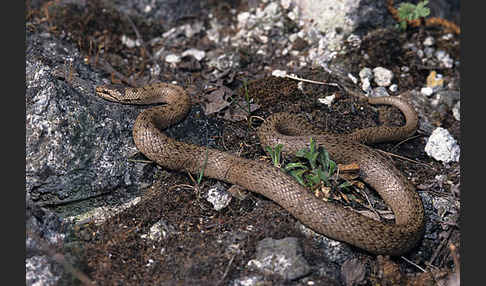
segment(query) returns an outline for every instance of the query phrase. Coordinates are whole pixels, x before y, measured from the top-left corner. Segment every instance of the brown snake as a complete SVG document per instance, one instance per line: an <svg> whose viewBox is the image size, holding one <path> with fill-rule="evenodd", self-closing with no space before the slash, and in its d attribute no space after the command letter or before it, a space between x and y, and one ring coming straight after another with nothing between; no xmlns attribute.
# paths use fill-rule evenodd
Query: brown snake
<svg viewBox="0 0 486 286"><path fill-rule="evenodd" d="M286 113L277 113L266 119L257 132L262 146L273 146L284 144L283 152L291 153L308 146L311 137L328 151L332 159L339 163L349 163L354 162L359 165L361 178L369 185L375 189L395 214L395 224L376 221L335 203L322 201L309 192L291 177L270 164L243 158L213 149L177 141L168 137L161 131L183 119L191 109L190 97L182 87L164 83L158 83L139 88L132 88L109 85L96 87L96 93L102 98L119 103L134 104L164 104L146 109L139 114L134 124L133 131L134 142L141 153L158 164L169 169L197 173L204 169L204 176L236 184L254 192L261 194L277 203L306 225L325 236L351 244L376 254L400 255L409 251L417 244L423 234L424 216L422 201L412 185L385 156L363 144L402 139L409 136L415 132L418 120L416 112L408 103L396 97L377 97L368 99L369 104L385 104L397 106L405 114L406 124L401 127L387 127L383 126L362 129L346 135L338 135L326 134L318 130L299 116Z"/></svg>

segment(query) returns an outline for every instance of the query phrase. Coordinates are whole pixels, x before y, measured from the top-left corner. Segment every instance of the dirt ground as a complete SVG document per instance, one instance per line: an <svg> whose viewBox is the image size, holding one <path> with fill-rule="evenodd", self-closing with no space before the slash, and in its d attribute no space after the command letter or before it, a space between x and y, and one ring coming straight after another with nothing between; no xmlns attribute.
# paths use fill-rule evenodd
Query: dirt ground
<svg viewBox="0 0 486 286"><path fill-rule="evenodd" d="M114 217L102 225L90 223L75 226L71 239L76 242L67 250L74 259L75 267L102 285L225 285L233 279L257 273L247 268L246 263L253 258L257 242L267 237L278 239L293 236L300 240L306 260L312 267L329 263L313 237L306 236L295 227L297 220L273 202L257 194L249 194L240 199L233 198L227 208L217 211L202 196L217 181L205 179L198 185L186 174L158 168L154 176L159 177L155 184L143 192L142 202ZM221 126L220 136L213 138L217 148L247 158L270 161L259 144L255 130L268 115L281 111L307 114L310 122L328 132L345 133L355 129L386 124L399 126L404 123L404 118L396 108L383 106L373 107L363 103L340 87L332 85L304 85L304 91L300 90L296 80L268 76L262 66L284 69L287 59L258 56L239 50L245 64L239 71L232 70L218 77L218 84L232 90L234 99L245 102L245 85L252 102L259 107L247 114L234 104L209 116ZM430 35L438 39L445 33L442 28L420 27L404 31L382 30L365 37L360 47L335 60L348 68L347 72L357 75L363 67L386 66L399 75L401 66L408 66L410 77L397 77L398 94L424 86L430 70L416 61L416 57L403 48L405 42L422 42ZM444 174L454 185L459 183L460 175L429 157L424 151L426 135L420 129L416 135L402 144L392 143L375 144L375 148L397 155L391 157L396 167L407 175L419 191L444 196L443 191L433 185L437 175ZM132 29L119 15L113 14L112 19L94 23L81 29L76 23L82 15L66 18L71 13L59 11L51 16L58 32L64 29L73 31L71 36L83 53L92 53L82 34L94 34L94 30L108 33L119 34ZM204 89L210 69L191 60L184 61L175 71L167 67L162 80L182 82L197 103L207 102L210 91ZM143 52L136 49L126 49L116 43L107 42L104 56L121 74L130 75L144 71ZM369 276L363 285L378 285L383 277L379 272L399 265L398 275L418 276L422 271L398 258L391 258L388 268L383 266L376 257L358 249L351 248L369 267ZM432 256L439 257L433 268L448 274L454 270L454 257L448 247L413 254L414 261L427 262ZM339 76L331 75L320 68L307 67L293 72L306 79L349 86L355 91L359 88ZM160 243L140 238L141 234L147 233L152 225L161 220L168 222L170 231ZM433 123L448 129L460 145L461 132L460 124L449 111ZM162 27L144 26L143 22L134 22L147 39L164 31ZM318 285L338 285L334 280L313 271L306 279L314 281ZM262 285L299 285L270 274ZM454 58L459 58L459 47L450 45L445 41L437 44ZM457 226L447 237L438 238L460 246L460 230ZM332 94L336 96L331 108L319 103L318 99ZM227 6L214 4L213 14L224 19ZM459 80L458 69L444 69L440 71L444 76ZM205 39L195 37L188 45L203 48L209 46ZM244 120L232 120L233 114L229 110L243 114ZM245 9L244 1L234 1L233 5L238 9ZM360 203L341 200L343 204L359 207ZM130 61L129 67L116 60L122 57ZM92 4L90 12L97 14L97 4ZM239 251L229 251L229 246L237 244ZM75 281L74 277L66 277L66 285ZM386 209L382 203L378 202L376 207ZM154 261L151 267L146 266L148 260Z"/></svg>

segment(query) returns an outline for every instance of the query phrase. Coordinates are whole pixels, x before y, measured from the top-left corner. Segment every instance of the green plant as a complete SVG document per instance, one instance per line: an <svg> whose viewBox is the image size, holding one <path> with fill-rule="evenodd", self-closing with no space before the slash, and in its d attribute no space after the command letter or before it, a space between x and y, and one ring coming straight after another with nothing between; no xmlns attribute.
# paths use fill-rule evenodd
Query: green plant
<svg viewBox="0 0 486 286"><path fill-rule="evenodd" d="M206 148L205 154L205 158L202 168L199 173L199 175L197 181L197 185L201 185L199 184L201 183L204 176L205 169L207 165L208 157L208 149Z"/></svg>
<svg viewBox="0 0 486 286"><path fill-rule="evenodd" d="M330 180L337 171L337 166L335 162L330 159L329 154L324 148L320 146L311 138L309 148L305 148L300 150L296 153L296 157L301 161L291 162L282 167L281 168L282 162L281 152L283 145L279 144L274 148L267 146L265 149L272 159L273 164L295 178L301 185L314 189L321 185L329 187L330 185ZM344 182L337 187L341 189L350 186L350 182Z"/></svg>
<svg viewBox="0 0 486 286"><path fill-rule="evenodd" d="M278 168L281 168L281 151L283 147L283 145L282 144L278 144L273 148L269 146L267 146L265 147L265 151L269 154L272 160L274 166Z"/></svg>
<svg viewBox="0 0 486 286"><path fill-rule="evenodd" d="M427 17L430 13L430 9L426 7L424 7L428 4L428 0L424 0L423 2L420 2L416 5L407 2L401 3L398 9L397 8L398 14L398 16L400 20L399 23L401 29L405 30L407 27L407 21L412 21L418 19L422 17Z"/></svg>

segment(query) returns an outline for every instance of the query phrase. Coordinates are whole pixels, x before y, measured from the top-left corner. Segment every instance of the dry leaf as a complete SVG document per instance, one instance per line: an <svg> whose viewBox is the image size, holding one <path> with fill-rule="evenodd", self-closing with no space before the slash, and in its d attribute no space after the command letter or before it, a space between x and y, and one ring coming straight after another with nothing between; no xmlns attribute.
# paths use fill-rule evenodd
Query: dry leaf
<svg viewBox="0 0 486 286"><path fill-rule="evenodd" d="M227 101L226 98L232 95L232 90L224 86L222 86L205 96L206 102L202 105L205 115L209 115L220 111L230 105L230 102Z"/></svg>

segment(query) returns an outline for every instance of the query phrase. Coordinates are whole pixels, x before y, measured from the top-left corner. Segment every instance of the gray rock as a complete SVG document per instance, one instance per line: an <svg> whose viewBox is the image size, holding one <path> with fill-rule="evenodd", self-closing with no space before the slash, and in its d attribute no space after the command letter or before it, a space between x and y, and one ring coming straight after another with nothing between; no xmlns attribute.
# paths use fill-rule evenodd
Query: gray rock
<svg viewBox="0 0 486 286"><path fill-rule="evenodd" d="M371 96L374 97L378 97L389 96L389 95L386 88L381 86L372 90Z"/></svg>
<svg viewBox="0 0 486 286"><path fill-rule="evenodd" d="M306 275L312 270L302 255L302 251L297 238L290 237L279 240L275 240L271 238L265 238L258 243L256 251L256 258L249 261L247 266L256 268L263 272L267 272L280 275L287 280L292 280L297 279Z"/></svg>
<svg viewBox="0 0 486 286"><path fill-rule="evenodd" d="M369 79L369 80L373 78L373 73L372 69L366 67L362 69L361 69L359 73L359 76L361 80L365 79Z"/></svg>
<svg viewBox="0 0 486 286"><path fill-rule="evenodd" d="M446 68L452 68L454 63L454 61L448 53L442 50L438 50L435 52L435 56L438 61L439 61L440 65Z"/></svg>
<svg viewBox="0 0 486 286"><path fill-rule="evenodd" d="M47 251L55 251L62 243L65 237L64 233L64 225L58 216L54 213L46 209L34 205L27 193L26 200L26 253L25 257L26 273L26 285L56 285L63 273L62 267L58 264L54 263Z"/></svg>
<svg viewBox="0 0 486 286"><path fill-rule="evenodd" d="M74 47L53 39L39 39L35 34L27 39L26 76L26 189L35 201L54 197L59 201L69 198L82 198L119 187L140 186L133 178L142 176L142 166L126 161L136 150L131 137L131 126L137 112L134 108L117 104L111 104L95 96L93 87L102 82L94 78L89 78L96 75L82 60L78 52ZM72 64L73 80L69 82L68 77L62 78L66 59L71 59Z"/></svg>
<svg viewBox="0 0 486 286"><path fill-rule="evenodd" d="M52 264L50 264L49 258L44 255L41 256L33 256L25 259L26 281L25 279L26 285L57 285L60 278L59 274L54 273Z"/></svg>
<svg viewBox="0 0 486 286"><path fill-rule="evenodd" d="M427 143L425 147L425 152L430 156L439 161L442 161L446 163L451 162L458 162L460 155L460 148L455 140L446 129L438 126L432 133L428 139Z"/></svg>

